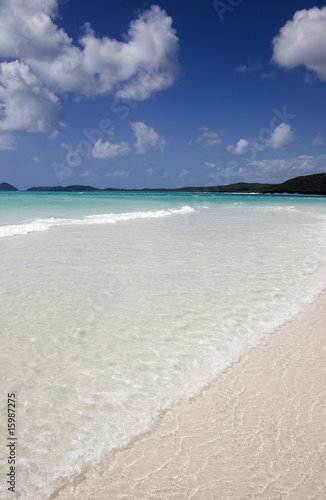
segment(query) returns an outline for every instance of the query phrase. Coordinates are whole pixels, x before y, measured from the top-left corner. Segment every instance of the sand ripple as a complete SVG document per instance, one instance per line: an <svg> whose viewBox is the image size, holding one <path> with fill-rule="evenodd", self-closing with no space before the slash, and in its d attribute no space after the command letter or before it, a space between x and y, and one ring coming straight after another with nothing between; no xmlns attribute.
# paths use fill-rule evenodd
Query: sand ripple
<svg viewBox="0 0 326 500"><path fill-rule="evenodd" d="M266 336L262 342L219 376L214 385L193 400L165 413L155 429L115 456L100 474L96 471L89 472L86 478L76 486L70 486L59 494L59 499L79 499L105 500L118 499L237 500L281 500L324 500L326 496L326 408L325 399L326 377L326 295L324 294L303 313L271 335Z"/></svg>

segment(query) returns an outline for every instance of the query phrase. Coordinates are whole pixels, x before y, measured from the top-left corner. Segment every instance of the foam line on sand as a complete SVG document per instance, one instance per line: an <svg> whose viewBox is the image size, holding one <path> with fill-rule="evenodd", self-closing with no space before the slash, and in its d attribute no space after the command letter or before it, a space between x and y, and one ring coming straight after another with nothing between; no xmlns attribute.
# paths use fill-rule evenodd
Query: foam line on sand
<svg viewBox="0 0 326 500"><path fill-rule="evenodd" d="M116 453L115 457L107 463L102 473L89 471L83 481L74 486L68 486L56 497L62 500L162 499L229 500L260 499L326 500L326 293L324 292L300 314L272 334L265 336L260 344L241 357L239 361L219 375L213 385L189 402L182 403L164 414L155 428L128 447Z"/></svg>

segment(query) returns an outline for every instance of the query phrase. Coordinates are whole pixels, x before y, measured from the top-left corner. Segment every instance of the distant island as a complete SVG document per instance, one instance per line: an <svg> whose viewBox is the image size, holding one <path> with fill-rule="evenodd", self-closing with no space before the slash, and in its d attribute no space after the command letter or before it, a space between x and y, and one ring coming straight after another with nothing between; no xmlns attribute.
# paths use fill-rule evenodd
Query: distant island
<svg viewBox="0 0 326 500"><path fill-rule="evenodd" d="M0 191L18 191L18 189L10 184L4 182L0 184Z"/></svg>
<svg viewBox="0 0 326 500"><path fill-rule="evenodd" d="M326 174L323 173L309 175L296 177L279 184L246 183L242 182L226 185L193 187L193 186L178 188L155 188L133 189L125 189L109 188L101 189L83 185L59 186L50 187L46 186L32 187L26 190L30 192L125 192L149 192L158 193L163 192L186 193L241 193L246 194L250 193L265 194L290 194L313 195L326 195ZM18 191L18 189L7 183L0 183L0 191Z"/></svg>

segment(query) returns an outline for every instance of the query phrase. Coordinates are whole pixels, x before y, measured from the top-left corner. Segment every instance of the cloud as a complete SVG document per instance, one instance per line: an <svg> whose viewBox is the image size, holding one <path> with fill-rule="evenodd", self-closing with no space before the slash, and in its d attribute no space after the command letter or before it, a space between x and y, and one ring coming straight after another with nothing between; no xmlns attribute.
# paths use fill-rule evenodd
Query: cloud
<svg viewBox="0 0 326 500"><path fill-rule="evenodd" d="M267 80L272 79L276 77L276 72L275 70L271 70L271 71L263 73L262 72L261 79L263 80Z"/></svg>
<svg viewBox="0 0 326 500"><path fill-rule="evenodd" d="M255 72L261 67L261 63L260 60L257 60L252 66L248 66L245 64L243 64L237 67L236 70L237 72L250 74Z"/></svg>
<svg viewBox="0 0 326 500"><path fill-rule="evenodd" d="M172 20L160 6L154 5L131 22L123 41L112 39L107 36L98 38L88 23L84 26L84 30L77 46L64 30L54 23L58 13L58 0L0 0L0 57L8 60L1 64L0 102L6 111L2 113L1 130L24 130L32 132L43 132L49 130L57 120L63 122L57 95L71 93L87 97L110 94L120 98L138 100L148 99L155 93L170 87L181 74L181 67L178 61L179 42L175 31L172 27Z"/></svg>
<svg viewBox="0 0 326 500"><path fill-rule="evenodd" d="M92 177L92 173L88 171L84 171L84 172L80 174L80 177L84 179L88 179Z"/></svg>
<svg viewBox="0 0 326 500"><path fill-rule="evenodd" d="M271 149L284 150L289 149L295 146L296 142L295 136L291 126L285 123L281 123L278 127L276 127L271 136L266 142L266 149L270 148Z"/></svg>
<svg viewBox="0 0 326 500"><path fill-rule="evenodd" d="M57 15L57 2L54 0L30 0L27 2L23 0L2 0L0 6L0 57L9 58L18 58L22 57L25 59L32 56L36 57L41 56L58 46L59 36L66 36L63 31L58 29L50 20Z"/></svg>
<svg viewBox="0 0 326 500"><path fill-rule="evenodd" d="M196 143L202 144L201 145L201 147L205 149L205 148L214 147L224 141L223 140L222 136L223 132L222 130L220 135L219 133L212 131L211 132L207 126L203 126L199 128L200 135L193 141L189 141L189 145Z"/></svg>
<svg viewBox="0 0 326 500"><path fill-rule="evenodd" d="M323 135L320 131L315 137L312 142L312 146L315 147L320 147L324 145Z"/></svg>
<svg viewBox="0 0 326 500"><path fill-rule="evenodd" d="M241 155L246 153L250 151L263 151L267 149L284 150L293 148L296 144L296 140L295 135L290 125L285 123L281 123L278 127L275 128L268 139L264 141L260 140L251 141L251 142L247 139L241 139L237 142L235 146L231 145L227 145L227 151L237 155Z"/></svg>
<svg viewBox="0 0 326 500"><path fill-rule="evenodd" d="M314 173L323 172L325 169L326 155L312 156L314 155L301 155L291 159L275 159L255 160L247 164L245 169L241 169L247 174L250 173L250 177L256 174L256 177L261 176L263 180L272 175L276 175L281 173L283 178L289 178L302 175L308 175Z"/></svg>
<svg viewBox="0 0 326 500"><path fill-rule="evenodd" d="M41 163L41 162L40 158L36 157L34 157L33 156L32 161L36 163Z"/></svg>
<svg viewBox="0 0 326 500"><path fill-rule="evenodd" d="M172 27L172 19L159 6L153 6L130 24L125 43L107 38L97 39L88 25L85 34L79 41L84 48L83 55L83 65L88 75L94 76L99 75L97 86L100 92L108 92L115 86L116 96L124 99L143 100L149 98L153 93L170 87L181 73L181 67L178 62L178 39L175 31Z"/></svg>
<svg viewBox="0 0 326 500"><path fill-rule="evenodd" d="M135 135L137 140L136 145L136 150L137 154L142 154L146 153L150 149L155 149L163 152L167 143L165 139L157 134L154 129L148 126L141 122L134 122L130 124Z"/></svg>
<svg viewBox="0 0 326 500"><path fill-rule="evenodd" d="M303 64L308 69L316 73L319 79L326 81L326 59L325 55L326 47L326 7L319 8L314 7L308 10L306 9L295 12L292 20L288 21L281 29L279 33L273 40L273 56L272 60L282 67L287 68L294 68Z"/></svg>
<svg viewBox="0 0 326 500"><path fill-rule="evenodd" d="M43 132L51 130L54 124L58 124L64 125L64 121L60 106L57 97L44 86L39 78L32 73L28 65L16 61L8 62L4 62L0 64L0 100L1 104L0 125L0 130L7 131L23 130L31 132Z"/></svg>
<svg viewBox="0 0 326 500"><path fill-rule="evenodd" d="M243 73L252 73L256 71L257 70L257 66L253 67L249 67L246 65L241 65L236 68L237 73L238 72Z"/></svg>
<svg viewBox="0 0 326 500"><path fill-rule="evenodd" d="M215 164L205 161L205 165L209 168L214 168L217 166Z"/></svg>
<svg viewBox="0 0 326 500"><path fill-rule="evenodd" d="M107 177L123 177L125 178L129 176L130 174L130 172L123 170L115 170L112 172L108 172L104 175Z"/></svg>
<svg viewBox="0 0 326 500"><path fill-rule="evenodd" d="M239 155L244 154L252 149L253 147L250 142L246 139L240 139L235 146L229 145L227 147L227 151Z"/></svg>
<svg viewBox="0 0 326 500"><path fill-rule="evenodd" d="M4 133L0 132L0 150L14 150L16 149L16 145L14 136L12 134L8 133Z"/></svg>
<svg viewBox="0 0 326 500"><path fill-rule="evenodd" d="M104 141L100 138L95 144L92 151L92 157L97 158L110 158L118 156L124 156L129 154L131 150L127 143L123 141L119 143L112 143L109 141Z"/></svg>
<svg viewBox="0 0 326 500"><path fill-rule="evenodd" d="M53 24L58 8L56 0L31 0L27 2L20 0L3 0L0 11L1 24L0 55L10 58L18 58L29 65L32 70L55 92L76 92L86 96L114 93L121 98L141 100L148 98L155 92L170 87L179 75L181 68L178 61L178 39L172 25L172 19L159 7L154 5L130 23L124 42L107 37L97 38L89 23L85 24L83 34L79 40L79 45L74 45L72 40L63 29Z"/></svg>
<svg viewBox="0 0 326 500"><path fill-rule="evenodd" d="M251 73L257 70L255 69L257 68L249 67L246 65L241 65L236 68L237 73L238 72L245 73Z"/></svg>
<svg viewBox="0 0 326 500"><path fill-rule="evenodd" d="M49 136L50 139L54 139L61 133L56 129L54 129Z"/></svg>
<svg viewBox="0 0 326 500"><path fill-rule="evenodd" d="M183 177L188 175L189 174L189 170L185 169L178 175L178 178L183 178Z"/></svg>
<svg viewBox="0 0 326 500"><path fill-rule="evenodd" d="M318 78L316 75L316 73L308 72L306 73L305 73L303 78L305 83L310 84L312 84L316 82Z"/></svg>

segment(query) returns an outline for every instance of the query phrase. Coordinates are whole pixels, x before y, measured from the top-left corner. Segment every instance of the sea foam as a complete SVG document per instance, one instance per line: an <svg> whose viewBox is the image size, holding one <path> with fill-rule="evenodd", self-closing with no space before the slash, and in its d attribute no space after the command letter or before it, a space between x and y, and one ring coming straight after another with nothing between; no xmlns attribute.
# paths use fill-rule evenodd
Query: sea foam
<svg viewBox="0 0 326 500"><path fill-rule="evenodd" d="M0 237L7 237L19 235L25 235L34 232L38 232L47 231L53 227L73 225L115 224L119 222L140 219L153 219L177 215L187 214L194 211L193 207L184 206L179 209L174 209L146 211L142 211L123 213L117 213L101 214L87 215L83 218L56 218L54 217L41 219L37 219L33 221L12 225L0 226Z"/></svg>

